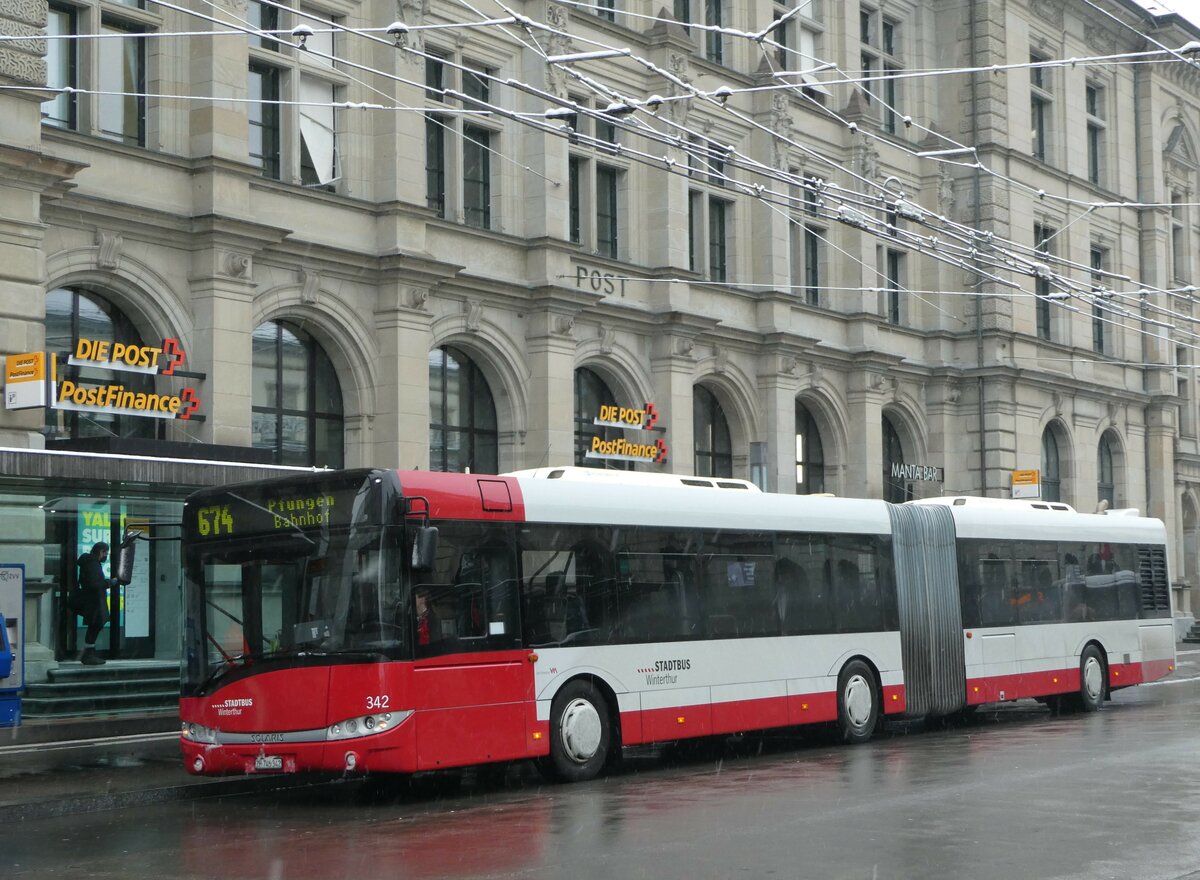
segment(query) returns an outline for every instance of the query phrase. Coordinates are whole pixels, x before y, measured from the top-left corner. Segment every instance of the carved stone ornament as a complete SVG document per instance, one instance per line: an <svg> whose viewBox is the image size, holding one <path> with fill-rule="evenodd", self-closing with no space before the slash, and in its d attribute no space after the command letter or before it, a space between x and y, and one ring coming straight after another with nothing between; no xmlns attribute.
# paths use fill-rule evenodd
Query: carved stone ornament
<svg viewBox="0 0 1200 880"><path fill-rule="evenodd" d="M574 48L569 32L569 16L567 8L557 3L547 3L546 12L547 23L551 29L547 41L547 56L570 54ZM547 91L561 99L566 99L568 95L568 72L561 64L547 64Z"/></svg>
<svg viewBox="0 0 1200 880"><path fill-rule="evenodd" d="M961 388L956 385L947 387L945 393L945 402L949 404L956 404L960 401L962 394Z"/></svg>
<svg viewBox="0 0 1200 880"><path fill-rule="evenodd" d="M1057 28L1063 28L1064 21L1065 0L1032 0L1031 7L1035 15Z"/></svg>
<svg viewBox="0 0 1200 880"><path fill-rule="evenodd" d="M1057 391L1052 393L1052 406L1056 416L1063 416L1064 398L1062 393Z"/></svg>
<svg viewBox="0 0 1200 880"><path fill-rule="evenodd" d="M676 340L674 348L677 355L685 357L690 357L694 348L694 340L690 338L680 338Z"/></svg>
<svg viewBox="0 0 1200 880"><path fill-rule="evenodd" d="M409 308L418 311L425 311L427 302L429 295L429 290L425 288L412 287L407 289L407 303Z"/></svg>
<svg viewBox="0 0 1200 880"><path fill-rule="evenodd" d="M872 140L864 137L858 140L854 148L855 168L866 180L876 180L879 176L879 168L880 158L878 150Z"/></svg>
<svg viewBox="0 0 1200 880"><path fill-rule="evenodd" d="M690 59L687 54L671 51L668 58L668 70L672 77L669 90L670 97L675 98L693 95L692 91L686 86L691 83L690 70ZM690 112L692 101L686 98L673 100L668 103L666 113L669 119L677 125L684 125Z"/></svg>
<svg viewBox="0 0 1200 880"><path fill-rule="evenodd" d="M251 256L233 251L224 251L221 256L220 267L222 274L232 278L245 279L249 278L252 266Z"/></svg>
<svg viewBox="0 0 1200 880"><path fill-rule="evenodd" d="M219 5L236 13L240 14L246 12L248 8L248 0L219 0Z"/></svg>
<svg viewBox="0 0 1200 880"><path fill-rule="evenodd" d="M463 306L466 317L466 328L470 331L474 332L478 330L481 324L483 312L483 304L479 301L471 301L469 300L464 302Z"/></svg>
<svg viewBox="0 0 1200 880"><path fill-rule="evenodd" d="M100 268L111 269L116 269L120 261L123 247L123 239L121 235L108 233L97 230L95 241L98 247L97 264Z"/></svg>
<svg viewBox="0 0 1200 880"><path fill-rule="evenodd" d="M1116 427L1118 423L1119 408L1117 404L1110 401L1107 405L1107 415L1109 423L1112 427Z"/></svg>
<svg viewBox="0 0 1200 880"><path fill-rule="evenodd" d="M430 9L429 0L396 0L396 10L397 20L409 27L409 31L400 35L397 39L397 46L411 48L413 52L405 53L409 61L415 65L424 65L425 61L421 54L425 47L422 30L413 31L412 28L419 28L424 25L424 20Z"/></svg>
<svg viewBox="0 0 1200 880"><path fill-rule="evenodd" d="M1093 23L1086 23L1084 29L1085 41L1089 47L1097 53L1107 55L1115 54L1117 46L1117 37L1112 31Z"/></svg>
<svg viewBox="0 0 1200 880"><path fill-rule="evenodd" d="M576 319L574 315L560 315L555 317L554 324L554 330L558 335L567 336L572 336L574 331Z"/></svg>
<svg viewBox="0 0 1200 880"><path fill-rule="evenodd" d="M302 268L298 272L298 276L301 283L301 301L307 304L312 304L317 301L319 294L320 277L318 273L306 270ZM247 270L249 267L249 261L247 257Z"/></svg>
<svg viewBox="0 0 1200 880"><path fill-rule="evenodd" d="M954 178L949 166L943 163L939 172L938 189L938 209L941 216L952 219L955 205Z"/></svg>
<svg viewBox="0 0 1200 880"><path fill-rule="evenodd" d="M781 92L775 92L772 96L770 119L770 128L775 136L772 141L772 165L778 169L786 169L788 165L788 153L793 132L789 101L786 95Z"/></svg>
<svg viewBox="0 0 1200 880"><path fill-rule="evenodd" d="M9 46L0 46L0 79L37 86L44 86L47 81L47 68L44 58L16 50Z"/></svg>
<svg viewBox="0 0 1200 880"><path fill-rule="evenodd" d="M868 390L877 392L883 390L885 384L885 380L883 374L871 372L866 375L866 385Z"/></svg>
<svg viewBox="0 0 1200 880"><path fill-rule="evenodd" d="M607 355L611 354L615 345L616 331L612 328L601 328L600 333L601 340L600 343L600 349L603 354Z"/></svg>
<svg viewBox="0 0 1200 880"><path fill-rule="evenodd" d="M728 365L728 350L723 347L714 347L714 361L713 368L715 372L720 373L726 372Z"/></svg>
<svg viewBox="0 0 1200 880"><path fill-rule="evenodd" d="M780 357L779 368L779 372L784 375L791 376L795 375L798 365L798 361L796 357L788 355Z"/></svg>

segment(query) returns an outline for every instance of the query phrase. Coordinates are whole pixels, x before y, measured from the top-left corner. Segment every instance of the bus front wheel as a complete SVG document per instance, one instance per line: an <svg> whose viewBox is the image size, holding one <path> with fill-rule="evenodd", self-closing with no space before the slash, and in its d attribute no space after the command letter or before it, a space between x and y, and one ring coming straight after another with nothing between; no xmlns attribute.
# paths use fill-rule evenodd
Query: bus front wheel
<svg viewBox="0 0 1200 880"><path fill-rule="evenodd" d="M843 667L838 680L838 720L842 741L851 744L864 743L871 739L879 719L878 690L873 670L862 660L852 660Z"/></svg>
<svg viewBox="0 0 1200 880"><path fill-rule="evenodd" d="M607 701L591 681L578 680L568 684L556 695L552 703L550 723L550 754L542 765L553 778L568 782L578 782L594 778L605 764L610 751L612 732Z"/></svg>

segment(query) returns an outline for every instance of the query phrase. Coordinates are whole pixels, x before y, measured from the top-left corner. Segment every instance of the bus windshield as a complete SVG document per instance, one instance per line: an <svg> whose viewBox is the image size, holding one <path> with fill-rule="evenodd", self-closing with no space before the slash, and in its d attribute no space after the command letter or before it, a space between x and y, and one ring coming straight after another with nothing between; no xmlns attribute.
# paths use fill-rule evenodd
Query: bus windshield
<svg viewBox="0 0 1200 880"><path fill-rule="evenodd" d="M185 692L200 693L230 677L318 658L402 657L410 653L410 622L401 601L400 528L384 524L380 484L370 479L326 484L308 478L303 484L262 484L249 490L234 487L223 493L206 492L190 501L184 524L187 531L187 603Z"/></svg>

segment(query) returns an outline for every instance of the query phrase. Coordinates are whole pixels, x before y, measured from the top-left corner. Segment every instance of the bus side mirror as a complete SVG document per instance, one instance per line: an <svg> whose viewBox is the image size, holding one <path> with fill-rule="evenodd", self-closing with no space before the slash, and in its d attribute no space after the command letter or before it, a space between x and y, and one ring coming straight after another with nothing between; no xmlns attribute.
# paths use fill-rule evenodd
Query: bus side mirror
<svg viewBox="0 0 1200 880"><path fill-rule="evenodd" d="M434 569L437 555L438 535L437 527L426 526L416 529L413 547L411 566L414 571L421 572L428 572Z"/></svg>
<svg viewBox="0 0 1200 880"><path fill-rule="evenodd" d="M118 583L124 587L132 582L136 537L128 537L117 547L114 575Z"/></svg>

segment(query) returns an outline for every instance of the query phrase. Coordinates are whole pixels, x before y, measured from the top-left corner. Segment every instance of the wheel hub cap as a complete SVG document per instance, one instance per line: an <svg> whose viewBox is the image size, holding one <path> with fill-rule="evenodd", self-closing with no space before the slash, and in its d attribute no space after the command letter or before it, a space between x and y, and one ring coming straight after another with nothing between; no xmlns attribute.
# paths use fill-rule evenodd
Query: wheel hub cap
<svg viewBox="0 0 1200 880"><path fill-rule="evenodd" d="M1083 684L1088 697L1094 701L1099 699L1102 693L1102 667L1099 661L1094 657L1089 657L1085 662L1083 673Z"/></svg>
<svg viewBox="0 0 1200 880"><path fill-rule="evenodd" d="M873 701L870 684L860 675L856 675L847 680L844 697L844 701L847 718L855 727L862 727L868 722L872 711Z"/></svg>
<svg viewBox="0 0 1200 880"><path fill-rule="evenodd" d="M593 704L583 699L576 699L571 702L563 712L560 728L562 745L566 754L579 763L584 763L594 756L599 748L602 734L602 728L600 716Z"/></svg>

